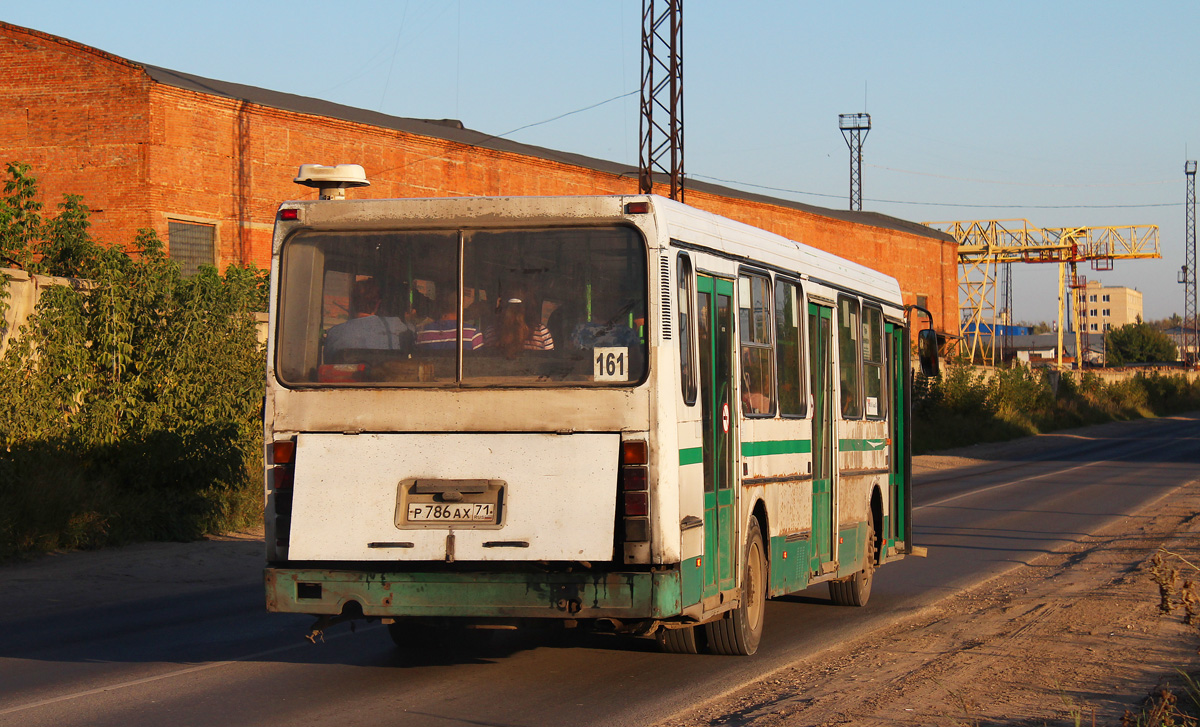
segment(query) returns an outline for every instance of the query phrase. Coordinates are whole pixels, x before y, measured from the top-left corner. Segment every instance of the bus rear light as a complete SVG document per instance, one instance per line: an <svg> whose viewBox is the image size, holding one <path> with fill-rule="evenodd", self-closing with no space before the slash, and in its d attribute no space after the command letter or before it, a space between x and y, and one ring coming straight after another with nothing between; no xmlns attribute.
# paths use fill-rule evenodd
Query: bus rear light
<svg viewBox="0 0 1200 727"><path fill-rule="evenodd" d="M282 548L288 548L290 532L290 516L278 515L275 519L276 546Z"/></svg>
<svg viewBox="0 0 1200 727"><path fill-rule="evenodd" d="M648 518L628 518L624 521L625 533L625 542L647 542L650 540L649 531L649 522Z"/></svg>
<svg viewBox="0 0 1200 727"><path fill-rule="evenodd" d="M272 469L272 483L273 489L277 491L284 490L290 491L293 485L294 477L294 470L290 467L276 467Z"/></svg>
<svg viewBox="0 0 1200 727"><path fill-rule="evenodd" d="M289 488L276 491L274 495L274 511L276 515L285 516L290 516L292 508L293 496L293 491Z"/></svg>
<svg viewBox="0 0 1200 727"><path fill-rule="evenodd" d="M621 465L646 465L648 462L647 445L645 441L639 440L623 441L621 444Z"/></svg>
<svg viewBox="0 0 1200 727"><path fill-rule="evenodd" d="M641 492L624 492L624 513L626 517L648 516L648 493L643 491Z"/></svg>
<svg viewBox="0 0 1200 727"><path fill-rule="evenodd" d="M281 440L272 443L272 463L277 465L292 464L295 450L295 440Z"/></svg>
<svg viewBox="0 0 1200 727"><path fill-rule="evenodd" d="M647 490L647 471L645 467L626 467L621 469L622 491L642 491Z"/></svg>

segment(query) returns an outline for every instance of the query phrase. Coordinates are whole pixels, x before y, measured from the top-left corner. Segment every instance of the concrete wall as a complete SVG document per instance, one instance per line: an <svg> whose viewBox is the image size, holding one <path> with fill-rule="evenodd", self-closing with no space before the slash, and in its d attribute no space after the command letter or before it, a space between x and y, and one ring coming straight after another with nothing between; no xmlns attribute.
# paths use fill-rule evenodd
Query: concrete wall
<svg viewBox="0 0 1200 727"><path fill-rule="evenodd" d="M44 290L51 286L68 285L77 288L88 287L92 283L77 279L36 275L17 269L0 268L0 286L4 286L4 278L8 279L6 288L8 295L3 301L7 306L3 312L3 321L0 325L0 356L6 350L10 339L16 336L34 310Z"/></svg>

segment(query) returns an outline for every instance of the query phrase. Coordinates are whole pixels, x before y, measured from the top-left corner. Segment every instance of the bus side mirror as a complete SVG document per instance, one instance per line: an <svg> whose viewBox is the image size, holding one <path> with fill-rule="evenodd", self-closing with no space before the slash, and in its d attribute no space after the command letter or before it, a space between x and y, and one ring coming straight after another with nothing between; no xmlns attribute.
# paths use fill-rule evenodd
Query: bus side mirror
<svg viewBox="0 0 1200 727"><path fill-rule="evenodd" d="M939 375L938 337L936 331L929 328L920 330L918 334L918 357L922 373L925 377L935 377Z"/></svg>

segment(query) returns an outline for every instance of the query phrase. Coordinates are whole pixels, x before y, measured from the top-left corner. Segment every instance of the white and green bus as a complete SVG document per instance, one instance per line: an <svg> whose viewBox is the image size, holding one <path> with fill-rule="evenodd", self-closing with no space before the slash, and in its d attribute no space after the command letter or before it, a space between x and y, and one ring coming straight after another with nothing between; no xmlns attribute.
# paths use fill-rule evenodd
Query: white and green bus
<svg viewBox="0 0 1200 727"><path fill-rule="evenodd" d="M833 604L865 605L875 568L912 551L909 433L909 316L894 278L791 240L656 196L611 196L347 200L325 190L318 201L286 202L277 213L272 252L265 422L268 609L318 616L317 629L346 618L382 619L398 644L422 645L452 631L553 623L656 636L668 651L754 654L762 635L765 601L827 581Z"/></svg>

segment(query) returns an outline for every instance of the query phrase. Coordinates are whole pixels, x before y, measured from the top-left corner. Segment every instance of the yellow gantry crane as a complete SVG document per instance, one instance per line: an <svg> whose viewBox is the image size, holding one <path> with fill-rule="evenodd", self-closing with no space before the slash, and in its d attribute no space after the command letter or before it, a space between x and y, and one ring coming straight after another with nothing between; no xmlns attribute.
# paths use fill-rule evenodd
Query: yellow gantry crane
<svg viewBox="0 0 1200 727"><path fill-rule="evenodd" d="M1039 228L1022 219L937 222L925 222L927 226L950 234L958 241L961 353L973 361L977 353L983 354L980 337L985 330L992 331L991 363L995 363L997 267L1005 263L1059 263L1059 293L1057 365L1062 368L1063 331L1067 313L1067 289L1072 291L1076 358L1081 366L1083 358L1082 333L1087 327L1086 280L1078 274L1077 264L1087 262L1097 271L1111 270L1116 259L1160 258L1157 225L1104 227Z"/></svg>

